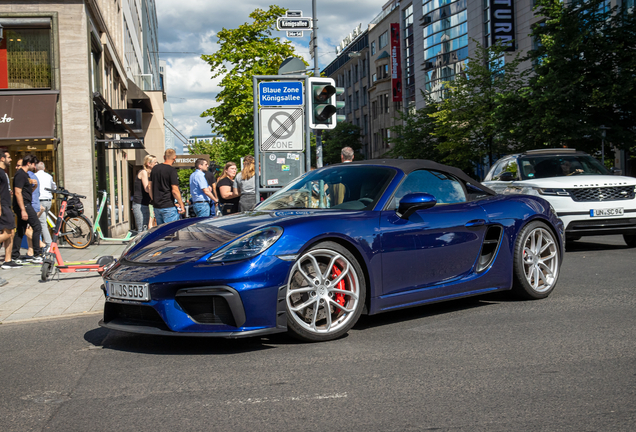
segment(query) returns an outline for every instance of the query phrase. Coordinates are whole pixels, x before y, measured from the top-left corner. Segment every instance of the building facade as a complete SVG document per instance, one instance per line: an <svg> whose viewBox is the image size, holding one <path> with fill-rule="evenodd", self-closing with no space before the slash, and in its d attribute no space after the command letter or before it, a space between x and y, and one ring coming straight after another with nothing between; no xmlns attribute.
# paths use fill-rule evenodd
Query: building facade
<svg viewBox="0 0 636 432"><path fill-rule="evenodd" d="M135 41L141 40L134 31L142 31L142 8L132 0L92 0L22 1L0 2L0 25L3 31L0 46L0 117L6 113L5 124L0 118L0 146L10 152L14 161L31 152L45 162L46 168L54 177L57 184L72 192L87 196L84 202L85 214L90 218L94 217L100 195L96 191L105 190L109 193L109 210L100 221L104 230L115 236L126 232L131 226L130 200L134 176L149 150L162 155L164 146L162 108L164 98L146 94L135 82L143 85L142 76L136 77L136 72L143 73L143 50L137 50ZM148 134L154 118L160 116L161 132ZM13 177L16 168L12 165L8 174Z"/></svg>

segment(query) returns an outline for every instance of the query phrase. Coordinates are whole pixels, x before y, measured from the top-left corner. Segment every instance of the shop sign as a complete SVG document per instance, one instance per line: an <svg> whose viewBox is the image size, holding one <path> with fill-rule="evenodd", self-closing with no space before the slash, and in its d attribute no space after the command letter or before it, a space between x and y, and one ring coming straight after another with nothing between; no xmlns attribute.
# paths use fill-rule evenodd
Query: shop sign
<svg viewBox="0 0 636 432"><path fill-rule="evenodd" d="M400 28L399 23L391 23L391 71L392 93L392 102L402 102L402 77L400 45Z"/></svg>
<svg viewBox="0 0 636 432"><path fill-rule="evenodd" d="M199 155L176 155L176 158L173 167L178 168L194 168L196 160L200 158L204 159L210 162L210 156L206 154Z"/></svg>
<svg viewBox="0 0 636 432"><path fill-rule="evenodd" d="M501 43L508 48L504 51L515 51L515 46L514 41L515 37L514 18L514 5L513 0L491 0L490 10L491 30L491 44L493 45Z"/></svg>
<svg viewBox="0 0 636 432"><path fill-rule="evenodd" d="M106 111L105 115L106 119L105 124L105 133L129 133L129 130L124 127L121 120L123 120L124 124L128 126L134 133L139 134L143 133L142 122L142 109L116 109L112 112ZM122 119L120 120L117 116L118 116Z"/></svg>
<svg viewBox="0 0 636 432"><path fill-rule="evenodd" d="M9 95L0 95L0 139L47 138L54 138L55 111L58 94Z"/></svg>
<svg viewBox="0 0 636 432"><path fill-rule="evenodd" d="M338 55L349 45L354 41L362 34L362 24L360 23L357 27L344 38L336 48L336 54ZM313 41L313 36L312 39Z"/></svg>

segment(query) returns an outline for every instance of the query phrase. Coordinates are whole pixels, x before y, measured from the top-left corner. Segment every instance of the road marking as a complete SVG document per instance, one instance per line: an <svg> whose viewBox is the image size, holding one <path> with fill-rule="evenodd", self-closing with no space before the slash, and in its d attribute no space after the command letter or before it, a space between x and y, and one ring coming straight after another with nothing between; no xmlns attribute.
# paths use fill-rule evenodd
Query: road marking
<svg viewBox="0 0 636 432"><path fill-rule="evenodd" d="M287 397L268 397L258 398L236 399L226 401L225 404L230 405L245 405L266 403L270 403L292 401L317 400L346 398L348 397L347 393L334 393L336 394L314 395L306 395Z"/></svg>

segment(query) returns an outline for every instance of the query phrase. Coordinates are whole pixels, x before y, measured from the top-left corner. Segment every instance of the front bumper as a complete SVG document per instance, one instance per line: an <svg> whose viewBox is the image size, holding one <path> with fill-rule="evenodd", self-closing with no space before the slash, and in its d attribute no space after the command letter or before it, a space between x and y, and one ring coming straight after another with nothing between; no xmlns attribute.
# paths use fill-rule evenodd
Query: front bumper
<svg viewBox="0 0 636 432"><path fill-rule="evenodd" d="M99 324L106 328L134 333L186 336L237 338L286 331L287 320L285 296L287 279L291 263L274 257L260 257L255 260L225 265L210 266L200 263L172 266L148 266L128 262L118 263L104 275L105 283L102 288L106 297L103 320ZM108 297L106 286L111 282L148 282L151 301L122 300ZM138 277L143 275L153 275L153 277Z"/></svg>

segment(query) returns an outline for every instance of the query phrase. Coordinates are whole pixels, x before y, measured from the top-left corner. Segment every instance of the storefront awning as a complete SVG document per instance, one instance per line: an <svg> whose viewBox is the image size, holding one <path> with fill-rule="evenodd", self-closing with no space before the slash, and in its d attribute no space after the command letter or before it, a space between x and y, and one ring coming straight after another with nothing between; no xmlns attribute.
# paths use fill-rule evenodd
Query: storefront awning
<svg viewBox="0 0 636 432"><path fill-rule="evenodd" d="M149 97L145 94L143 90L136 85L132 80L128 79L127 82L128 87L127 94L127 102L128 108L140 108L143 112L152 113L153 111L151 102Z"/></svg>
<svg viewBox="0 0 636 432"><path fill-rule="evenodd" d="M54 138L55 128L55 117L56 105L59 92L50 90L37 92L23 91L0 92L0 139L33 139Z"/></svg>

